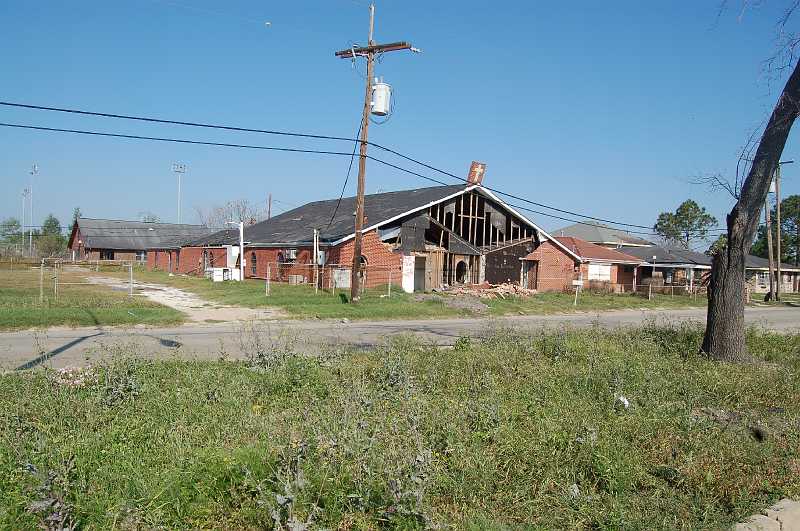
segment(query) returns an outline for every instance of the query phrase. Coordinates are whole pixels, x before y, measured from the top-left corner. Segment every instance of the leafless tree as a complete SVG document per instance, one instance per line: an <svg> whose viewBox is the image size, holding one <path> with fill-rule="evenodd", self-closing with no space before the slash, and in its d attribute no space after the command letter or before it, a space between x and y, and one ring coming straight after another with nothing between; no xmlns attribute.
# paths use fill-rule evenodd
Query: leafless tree
<svg viewBox="0 0 800 531"><path fill-rule="evenodd" d="M225 228L227 222L230 221L238 222L242 221L247 225L253 224L265 218L265 212L261 210L247 199L238 199L236 200L231 200L220 206L213 206L207 209L201 207L195 206L195 212L202 225L214 228Z"/></svg>

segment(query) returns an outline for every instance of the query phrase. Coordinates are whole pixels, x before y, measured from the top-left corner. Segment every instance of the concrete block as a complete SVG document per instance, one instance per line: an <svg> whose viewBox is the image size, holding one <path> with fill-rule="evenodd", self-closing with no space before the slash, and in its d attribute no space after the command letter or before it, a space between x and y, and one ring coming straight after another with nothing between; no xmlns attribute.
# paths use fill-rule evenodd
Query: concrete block
<svg viewBox="0 0 800 531"><path fill-rule="evenodd" d="M800 531L800 502L795 501L788 499L782 499L771 507L763 511L764 515L779 522L781 526L781 531Z"/></svg>
<svg viewBox="0 0 800 531"><path fill-rule="evenodd" d="M762 515L753 515L743 522L735 525L731 528L735 531L781 531L781 524L775 520Z"/></svg>

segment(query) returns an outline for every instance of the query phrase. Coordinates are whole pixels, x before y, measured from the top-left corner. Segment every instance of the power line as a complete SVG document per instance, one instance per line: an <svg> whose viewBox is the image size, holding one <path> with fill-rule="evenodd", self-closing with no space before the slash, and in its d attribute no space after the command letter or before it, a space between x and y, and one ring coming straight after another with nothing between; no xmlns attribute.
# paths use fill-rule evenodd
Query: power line
<svg viewBox="0 0 800 531"><path fill-rule="evenodd" d="M333 212L329 222L326 228L329 228L333 222L339 208L345 192L353 166L355 156L359 143L357 140L354 144L353 150L350 159L345 179L335 208ZM362 124L360 121L356 137L359 137L361 132Z"/></svg>
<svg viewBox="0 0 800 531"><path fill-rule="evenodd" d="M347 152L291 148L245 144L225 143L139 135L101 132L95 131L15 124L0 122L0 126L14 128L51 132L60 132L96 136L140 140L145 140L185 144L260 150L333 155L354 157L353 153ZM582 218L614 224L653 230L647 226L623 223L585 215L541 204L513 194L508 193L481 184L483 188L526 203ZM447 183L367 154L366 158L401 171L447 187ZM387 151L456 179L461 182L466 182L466 180L413 159L388 148L381 148ZM527 208L522 209L553 218L590 226L595 224L567 218ZM207 126L214 128L237 129L224 126ZM342 137L326 137L330 139L349 140ZM302 134L284 133L293 136L311 136ZM709 230L711 232L727 230L720 228ZM121 115L106 115L113 117L125 117ZM143 119L147 121L161 121L156 119ZM312 135L317 138L327 138L317 135ZM183 125L194 125L186 121ZM649 231L648 235L658 235ZM79 111L80 114L86 114L86 111ZM637 232L625 229L628 232L635 233ZM22 104L12 104L17 107Z"/></svg>
<svg viewBox="0 0 800 531"><path fill-rule="evenodd" d="M195 127L233 131L307 138L353 142L360 142L357 139L335 136L240 127L189 121L173 120L122 114L97 112L84 110L0 101L0 105L11 107L68 113L73 114L139 121L154 123ZM598 217L591 216L541 203L482 184L483 187L493 192L543 208L578 217L621 226L647 229L652 230L650 226L620 222ZM460 182L467 182L466 179L404 154L395 150L367 140L366 144L382 150L436 172L452 178Z"/></svg>
<svg viewBox="0 0 800 531"><path fill-rule="evenodd" d="M146 140L186 144L261 150L333 155L346 156L350 156L349 152L343 152L294 148L240 144L213 142L170 138L168 137L152 137L148 136L101 132L84 130L46 127L0 122L0 126L14 128L54 132L62 132L87 135L142 140Z"/></svg>

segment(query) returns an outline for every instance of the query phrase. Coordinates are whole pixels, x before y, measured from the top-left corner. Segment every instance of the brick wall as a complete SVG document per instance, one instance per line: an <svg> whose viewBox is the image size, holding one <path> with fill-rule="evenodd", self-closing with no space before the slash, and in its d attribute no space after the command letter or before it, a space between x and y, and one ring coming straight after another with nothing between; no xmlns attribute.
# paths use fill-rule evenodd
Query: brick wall
<svg viewBox="0 0 800 531"><path fill-rule="evenodd" d="M366 257L367 261L366 287L374 287L387 284L390 280L393 285L401 286L402 276L402 253L394 251L392 245L382 242L374 230L363 235L361 255ZM352 265L354 240L351 239L328 251L328 264L339 264L348 268Z"/></svg>
<svg viewBox="0 0 800 531"><path fill-rule="evenodd" d="M563 291L572 289L572 281L578 278L578 273L574 271L575 265L574 259L550 241L545 241L535 250L531 254L531 259L538 260L537 287L538 291Z"/></svg>

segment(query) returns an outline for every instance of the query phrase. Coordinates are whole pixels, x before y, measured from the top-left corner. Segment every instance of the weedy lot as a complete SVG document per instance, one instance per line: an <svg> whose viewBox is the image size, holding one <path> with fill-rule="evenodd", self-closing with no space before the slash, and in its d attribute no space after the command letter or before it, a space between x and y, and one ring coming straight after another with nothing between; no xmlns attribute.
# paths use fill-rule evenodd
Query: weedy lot
<svg viewBox="0 0 800 531"><path fill-rule="evenodd" d="M460 339L452 350L441 350L407 338L370 352L334 352L319 358L307 358L291 343L265 344L254 331L252 358L248 363L136 361L122 357L102 366L71 372L33 371L0 375L0 528L30 528L75 524L88 528L257 528L309 524L314 527L361 528L447 526L478 529L503 527L676 529L723 528L781 497L800 497L800 337L749 332L752 364L713 363L695 354L701 331L688 325L650 326L627 330L553 330L526 336L507 330L490 331L481 339Z"/></svg>
<svg viewBox="0 0 800 531"><path fill-rule="evenodd" d="M106 287L85 285L69 285L65 283L84 283L86 274L79 272L63 272L60 278L61 284L57 298L53 289L52 271L46 271L43 284L44 301L40 303L40 272L29 268L25 270L0 270L0 330L8 330L65 325L70 326L120 325L127 324L175 324L183 321L183 313L149 301L138 296L132 298L125 292L112 290Z"/></svg>
<svg viewBox="0 0 800 531"><path fill-rule="evenodd" d="M504 299L473 299L465 304L459 304L456 297L438 294L423 296L405 293L397 287L393 287L390 298L386 286L367 290L358 305L346 304L350 293L345 290L338 290L334 293L320 291L316 294L312 286L271 283L269 298L265 294L265 282L261 280L215 283L203 278L183 276L173 276L157 271L137 271L136 278L141 281L173 286L196 294L208 300L224 304L255 308L271 306L280 308L289 315L300 318L388 319L463 316L482 314L493 315L524 314L548 314L581 311L600 311L624 309L706 307L705 297L693 298L681 295L654 295L652 300L635 296L585 293L580 296L578 307L573 305L575 295L562 293L544 293L531 297L508 297Z"/></svg>

